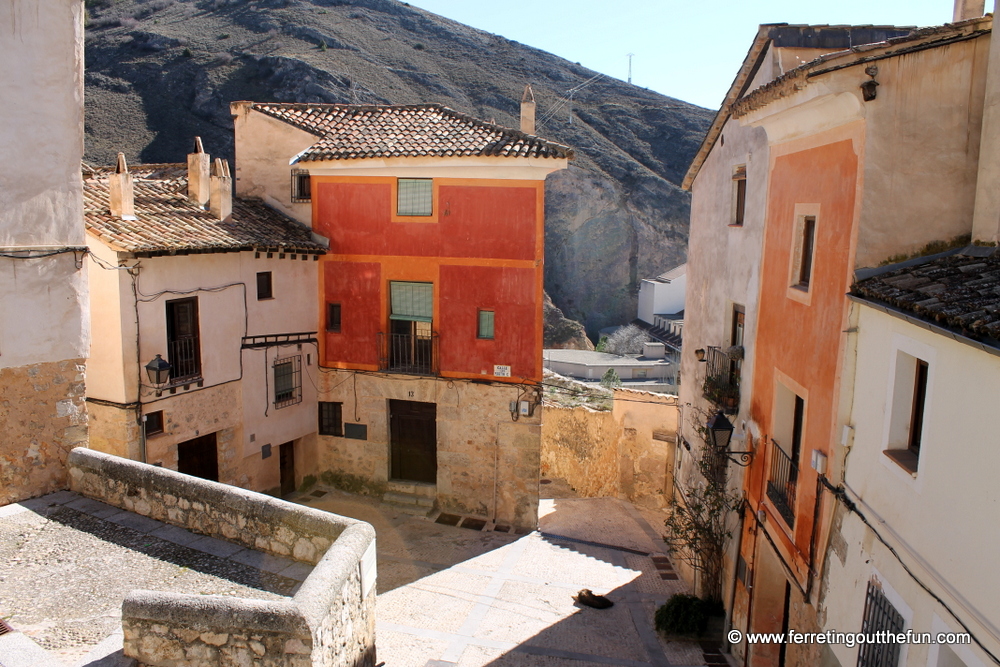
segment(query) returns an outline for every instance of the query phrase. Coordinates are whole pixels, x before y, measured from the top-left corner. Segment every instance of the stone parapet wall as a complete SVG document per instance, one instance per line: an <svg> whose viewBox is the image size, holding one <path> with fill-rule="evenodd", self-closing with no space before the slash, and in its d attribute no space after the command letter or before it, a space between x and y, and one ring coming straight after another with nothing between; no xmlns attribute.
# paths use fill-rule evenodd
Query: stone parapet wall
<svg viewBox="0 0 1000 667"><path fill-rule="evenodd" d="M0 435L0 506L39 496L66 488L66 457L71 448L86 444L88 436L87 407L84 400L85 359L70 359L17 367L0 368L0 421L3 431Z"/></svg>
<svg viewBox="0 0 1000 667"><path fill-rule="evenodd" d="M279 602L135 591L125 598L122 617L126 654L146 666L177 667L184 665L216 665L374 667L374 531L369 524L297 505L249 491L85 449L75 449L68 458L71 490L106 503L196 532L316 565L292 600ZM362 583L362 563L372 561L371 580Z"/></svg>

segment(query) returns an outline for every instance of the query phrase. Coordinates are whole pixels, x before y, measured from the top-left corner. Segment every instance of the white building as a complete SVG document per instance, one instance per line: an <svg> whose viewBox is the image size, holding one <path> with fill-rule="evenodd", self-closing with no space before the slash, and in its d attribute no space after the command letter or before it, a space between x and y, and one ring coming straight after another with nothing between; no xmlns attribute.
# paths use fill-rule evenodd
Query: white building
<svg viewBox="0 0 1000 667"><path fill-rule="evenodd" d="M0 107L0 263L0 423L4 432L0 442L0 505L65 488L65 454L74 447L86 443L87 417L84 399L84 372L89 340L85 242L83 228L80 165L83 149L83 3L79 0L38 0L0 3L0 87L3 103Z"/></svg>
<svg viewBox="0 0 1000 667"><path fill-rule="evenodd" d="M980 644L892 644L857 647L830 645L840 665L871 664L952 667L991 665L1000 653L1000 601L994 555L1000 551L1000 495L995 478L999 453L996 421L1000 404L1000 289L1000 256L991 248L975 247L913 266L887 267L877 275L857 283L852 293L851 324L856 351L844 370L854 395L847 397L850 410L842 441L847 454L842 501L838 503L825 580L826 627L830 629L927 633L971 633Z"/></svg>
<svg viewBox="0 0 1000 667"><path fill-rule="evenodd" d="M561 349L547 349L543 351L544 368L561 375L585 381L599 382L608 371L613 369L626 387L673 394L676 390L676 366L665 356L665 347L662 343L646 342L643 355L623 356L596 351Z"/></svg>

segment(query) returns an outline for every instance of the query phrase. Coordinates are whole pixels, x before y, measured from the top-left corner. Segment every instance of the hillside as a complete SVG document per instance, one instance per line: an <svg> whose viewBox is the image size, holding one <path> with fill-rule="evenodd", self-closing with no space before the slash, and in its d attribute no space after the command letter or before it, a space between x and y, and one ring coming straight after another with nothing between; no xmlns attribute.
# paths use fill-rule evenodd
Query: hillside
<svg viewBox="0 0 1000 667"><path fill-rule="evenodd" d="M690 197L677 186L712 117L712 112L608 77L592 80L597 73L548 53L461 24L394 0L86 0L89 14L86 45L86 159L93 163L110 164L119 149L133 162L181 162L196 134L202 136L208 152L232 158L232 137L228 103L233 100L399 104L436 102L484 119L517 128L521 91L530 82L538 103L538 135L574 147L577 156L569 170L551 175L547 182L546 289L565 316L584 323L591 337L602 327L627 322L635 316L638 278L659 274L684 260ZM566 92L590 82L573 94L571 114Z"/></svg>

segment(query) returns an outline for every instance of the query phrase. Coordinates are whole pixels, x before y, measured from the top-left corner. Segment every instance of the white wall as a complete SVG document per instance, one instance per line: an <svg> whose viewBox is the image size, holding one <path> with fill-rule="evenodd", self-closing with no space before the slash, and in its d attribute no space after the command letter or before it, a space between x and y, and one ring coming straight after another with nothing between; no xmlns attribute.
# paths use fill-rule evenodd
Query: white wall
<svg viewBox="0 0 1000 667"><path fill-rule="evenodd" d="M638 318L650 324L655 324L654 316L658 314L673 314L685 309L685 297L687 278L687 274L685 273L666 283L650 279L641 280L638 301Z"/></svg>
<svg viewBox="0 0 1000 667"><path fill-rule="evenodd" d="M0 0L0 87L3 103L0 107L0 233L0 247L4 250L42 246L83 246L81 157L83 153L83 30L82 23L83 3L78 0ZM37 260L0 259L0 364L0 368L85 357L88 345L86 272L77 266L82 256L69 253Z"/></svg>
<svg viewBox="0 0 1000 667"><path fill-rule="evenodd" d="M995 485L1000 407L1000 358L866 306L852 304L857 311L857 367L850 420L855 430L845 473L849 496L912 570L953 608L994 653L1000 654L1000 599L996 594L997 577L992 555L1000 551L1000 489ZM911 612L914 632L930 632L935 624L945 624L950 631L961 631L953 619L904 571L898 561L853 514L845 516L840 536L832 536L828 580L837 583L826 591L827 628L860 630L866 583L874 575L888 583ZM916 476L910 474L883 453L889 441L890 417L899 351L929 362L923 434ZM906 665L927 665L929 646L909 646ZM853 663L856 650L834 647L843 664Z"/></svg>

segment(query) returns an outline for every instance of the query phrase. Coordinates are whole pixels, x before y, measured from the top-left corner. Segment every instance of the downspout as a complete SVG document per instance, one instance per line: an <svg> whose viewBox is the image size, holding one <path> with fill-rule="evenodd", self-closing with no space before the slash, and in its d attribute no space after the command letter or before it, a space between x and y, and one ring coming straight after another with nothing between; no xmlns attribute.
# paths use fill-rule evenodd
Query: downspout
<svg viewBox="0 0 1000 667"><path fill-rule="evenodd" d="M746 505L745 495L740 508L738 533L739 537L736 552L737 558L734 563L730 597L727 613L726 626L727 632L733 628L733 615L738 577L738 561L740 557L741 551ZM727 640L730 654L732 651L732 643Z"/></svg>

